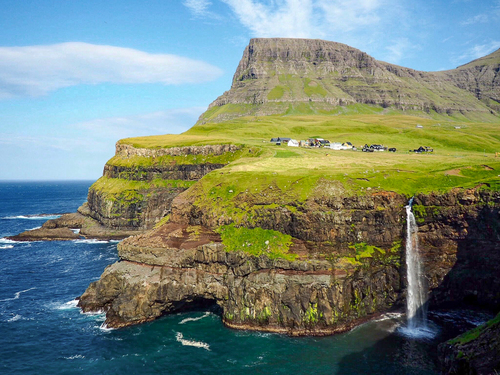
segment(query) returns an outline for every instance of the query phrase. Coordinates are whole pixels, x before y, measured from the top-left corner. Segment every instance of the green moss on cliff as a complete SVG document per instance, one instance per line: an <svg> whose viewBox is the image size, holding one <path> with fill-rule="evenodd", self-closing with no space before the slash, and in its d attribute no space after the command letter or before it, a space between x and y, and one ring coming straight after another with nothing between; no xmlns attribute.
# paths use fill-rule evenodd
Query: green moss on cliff
<svg viewBox="0 0 500 375"><path fill-rule="evenodd" d="M92 190L98 191L109 198L116 196L121 196L125 197L134 195L139 191L144 191L161 188L182 188L186 189L193 185L196 181L171 180L156 179L152 181L138 181L130 180L102 177L94 183L90 188Z"/></svg>
<svg viewBox="0 0 500 375"><path fill-rule="evenodd" d="M272 230L265 230L261 228L255 228L251 229L243 227L237 227L233 224L219 227L218 232L221 236L222 241L225 246L226 251L242 251L257 256L264 254L272 259L279 258L283 258L289 260L295 260L296 254L289 253L289 248L292 243L292 237Z"/></svg>
<svg viewBox="0 0 500 375"><path fill-rule="evenodd" d="M362 243L357 243L349 245L349 249L351 250L351 254L348 256L339 257L338 259L340 268L344 268L346 264L355 267L368 266L368 260L373 260L386 266L391 265L396 267L400 267L401 251L401 241L397 240L390 249L386 250L376 246L370 245L364 242Z"/></svg>
<svg viewBox="0 0 500 375"><path fill-rule="evenodd" d="M277 86L276 86L268 93L267 98L269 100L274 100L281 99L283 96L285 91L285 87L279 85Z"/></svg>
<svg viewBox="0 0 500 375"><path fill-rule="evenodd" d="M472 341L477 339L483 332L491 327L495 326L500 324L500 312L496 317L485 323L453 339L448 341L448 344L453 345L457 345L455 344L461 345L466 344Z"/></svg>

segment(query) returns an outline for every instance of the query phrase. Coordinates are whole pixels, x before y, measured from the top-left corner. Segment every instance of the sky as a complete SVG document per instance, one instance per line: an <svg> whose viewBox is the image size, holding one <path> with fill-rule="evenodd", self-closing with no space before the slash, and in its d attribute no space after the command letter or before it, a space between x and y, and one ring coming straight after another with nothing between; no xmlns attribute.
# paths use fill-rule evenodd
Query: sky
<svg viewBox="0 0 500 375"><path fill-rule="evenodd" d="M326 0L51 0L0 0L0 180L96 180L101 176L105 162L114 155L115 143L122 138L162 134L178 134L192 127L209 104L230 87L234 72L250 39L256 37L289 37L321 39L344 43L359 49L380 60L423 71L433 71L451 69L500 49L500 0Z"/></svg>

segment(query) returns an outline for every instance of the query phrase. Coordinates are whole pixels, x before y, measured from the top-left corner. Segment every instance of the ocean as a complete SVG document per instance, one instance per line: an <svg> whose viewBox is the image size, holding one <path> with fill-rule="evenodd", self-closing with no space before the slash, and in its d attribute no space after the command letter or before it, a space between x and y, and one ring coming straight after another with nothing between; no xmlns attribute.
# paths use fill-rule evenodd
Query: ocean
<svg viewBox="0 0 500 375"><path fill-rule="evenodd" d="M293 338L282 335L234 330L224 327L219 316L210 311L197 311L166 316L157 321L123 329L111 330L103 327L103 314L83 314L76 306L75 298L82 294L91 282L98 279L106 266L117 261L117 242L88 240L22 243L9 241L4 237L40 226L47 220L65 212L74 212L85 201L90 182L0 182L0 374L11 374L226 374L439 374L436 351L438 343L489 318L487 314L465 311L430 311L430 320L434 335L418 338L407 336L401 328L404 324L404 315L400 313L388 314L377 320L366 323L347 333L334 336Z"/></svg>

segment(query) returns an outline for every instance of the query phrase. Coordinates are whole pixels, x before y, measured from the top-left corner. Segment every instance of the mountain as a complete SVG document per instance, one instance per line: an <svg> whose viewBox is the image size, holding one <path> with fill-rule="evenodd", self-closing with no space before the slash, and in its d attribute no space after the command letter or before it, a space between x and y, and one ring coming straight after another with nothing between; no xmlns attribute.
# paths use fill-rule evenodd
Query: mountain
<svg viewBox="0 0 500 375"><path fill-rule="evenodd" d="M486 56L461 66L456 69L439 73L452 80L455 85L460 88L468 91L472 93L479 99L497 112L500 112L500 48L498 50Z"/></svg>
<svg viewBox="0 0 500 375"><path fill-rule="evenodd" d="M428 115L438 114L484 121L497 120L500 107L500 51L453 70L442 72L423 72L379 61L359 50L340 43L321 40L273 38L269 39L251 39L234 75L231 89L216 99L201 117L199 123L224 121L236 117L249 115L256 116L276 114L325 114L348 110L350 106L358 104L367 105L386 111L393 110Z"/></svg>

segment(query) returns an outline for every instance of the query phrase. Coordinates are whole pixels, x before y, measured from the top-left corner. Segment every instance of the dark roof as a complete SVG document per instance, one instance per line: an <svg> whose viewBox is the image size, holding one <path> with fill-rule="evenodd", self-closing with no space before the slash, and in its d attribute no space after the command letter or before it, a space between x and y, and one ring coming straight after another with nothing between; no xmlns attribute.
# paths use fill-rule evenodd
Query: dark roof
<svg viewBox="0 0 500 375"><path fill-rule="evenodd" d="M271 138L270 142L288 142L291 138L282 137L279 137L275 138Z"/></svg>

